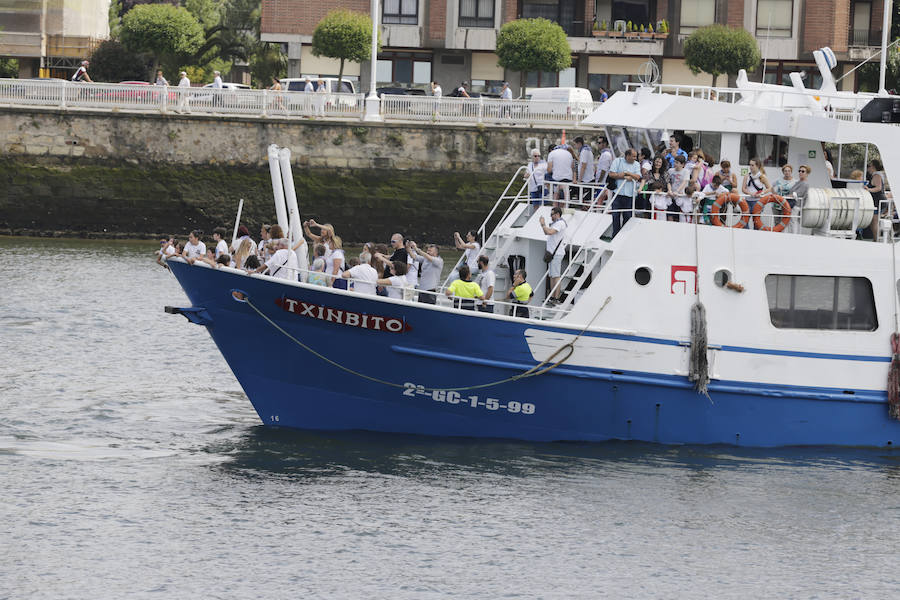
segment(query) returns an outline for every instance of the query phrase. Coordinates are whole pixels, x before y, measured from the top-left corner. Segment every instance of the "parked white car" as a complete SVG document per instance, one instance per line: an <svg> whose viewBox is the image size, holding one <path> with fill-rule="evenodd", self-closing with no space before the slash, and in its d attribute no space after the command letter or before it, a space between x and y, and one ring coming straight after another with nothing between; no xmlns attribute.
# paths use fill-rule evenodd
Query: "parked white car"
<svg viewBox="0 0 900 600"><path fill-rule="evenodd" d="M222 83L222 90L241 91L245 91L253 89L248 85L244 84L232 83ZM192 96L192 102L208 102L212 100L213 94L211 93L204 93L201 91L197 91ZM200 90L213 89L214 84L210 83L203 86Z"/></svg>

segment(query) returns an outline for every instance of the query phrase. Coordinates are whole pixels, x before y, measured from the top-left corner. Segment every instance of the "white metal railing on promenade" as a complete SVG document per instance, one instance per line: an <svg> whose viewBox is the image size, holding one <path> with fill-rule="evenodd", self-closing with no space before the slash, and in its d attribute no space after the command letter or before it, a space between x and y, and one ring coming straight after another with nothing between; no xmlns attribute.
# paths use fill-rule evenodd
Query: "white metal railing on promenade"
<svg viewBox="0 0 900 600"><path fill-rule="evenodd" d="M279 118L331 118L362 120L365 112L365 94L335 94L258 90L165 87L149 85L71 82L64 80L34 80L0 79L0 105L138 112L177 113L228 116L255 116ZM506 126L517 125L576 125L593 111L595 105L587 103L571 104L564 102L533 102L525 100L504 100L492 98L435 98L430 96L382 95L381 113L385 120L442 123L471 123Z"/></svg>

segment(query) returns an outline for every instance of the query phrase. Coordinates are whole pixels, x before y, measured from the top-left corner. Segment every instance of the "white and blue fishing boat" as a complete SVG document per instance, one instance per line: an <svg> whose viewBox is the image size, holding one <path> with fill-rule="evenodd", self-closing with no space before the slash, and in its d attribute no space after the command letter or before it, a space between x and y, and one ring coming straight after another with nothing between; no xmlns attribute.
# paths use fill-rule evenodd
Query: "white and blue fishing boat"
<svg viewBox="0 0 900 600"><path fill-rule="evenodd" d="M724 198L716 227L698 212L676 221L649 217L639 201L617 210L587 194L588 202L569 203L560 302L550 303L544 256L547 238L538 221L550 217L550 206L531 207L521 170L516 173L478 233L497 273L498 297L510 286L510 263L523 264L535 293L526 315L516 316L513 305L497 300L495 314L456 309L440 294L436 305L321 287L292 281L225 268L210 269L171 259L168 264L192 305L171 310L206 328L266 425L322 430L356 430L531 440L632 440L684 444L889 446L900 442L898 410L898 269L892 200L874 199L861 182L837 182L828 178L823 143L845 156L878 152L888 178L900 172L900 97L837 92L827 50L815 53L824 78L822 89L806 90L799 75L787 87L752 83L741 73L734 88L664 86L647 82L617 93L582 124L612 139L614 149L648 146L678 130L716 157L728 157L744 169L752 156L811 167L809 196L794 213L771 214L773 202L751 220L742 198ZM300 240L299 214L285 152L280 163L270 151L278 220ZM631 217L614 236L612 222L617 212ZM874 226L878 239L858 240L857 230ZM247 352L248 344L265 352Z"/></svg>

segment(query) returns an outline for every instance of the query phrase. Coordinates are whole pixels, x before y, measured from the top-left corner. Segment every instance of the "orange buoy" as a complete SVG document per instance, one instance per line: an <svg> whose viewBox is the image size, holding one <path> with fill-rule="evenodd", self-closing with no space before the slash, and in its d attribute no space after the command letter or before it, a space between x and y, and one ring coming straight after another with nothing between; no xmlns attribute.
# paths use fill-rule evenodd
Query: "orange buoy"
<svg viewBox="0 0 900 600"><path fill-rule="evenodd" d="M711 221L714 226L726 226L724 220L720 219L719 215L724 209L726 204L730 203L741 212L741 219L731 227L740 229L749 226L750 211L748 203L736 192L721 193L716 199L711 208Z"/></svg>
<svg viewBox="0 0 900 600"><path fill-rule="evenodd" d="M761 198L756 204L753 209L754 228L763 231L768 231L781 232L790 224L791 214L792 210L787 200L780 196L773 194ZM776 202L781 207L782 215L781 220L772 227L763 226L761 217L761 213L765 206L772 202Z"/></svg>

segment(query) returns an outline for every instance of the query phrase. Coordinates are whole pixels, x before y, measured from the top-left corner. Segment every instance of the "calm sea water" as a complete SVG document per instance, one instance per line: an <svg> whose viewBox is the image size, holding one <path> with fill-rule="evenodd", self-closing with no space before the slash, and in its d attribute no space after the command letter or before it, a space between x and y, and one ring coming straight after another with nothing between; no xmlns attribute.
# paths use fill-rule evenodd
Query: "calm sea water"
<svg viewBox="0 0 900 600"><path fill-rule="evenodd" d="M889 598L900 592L900 454L870 450L798 449L774 451L630 444L534 444L361 434L330 434L264 429L204 330L162 310L164 305L187 302L173 278L152 262L153 243L0 239L0 334L5 354L0 369L0 598Z"/></svg>

